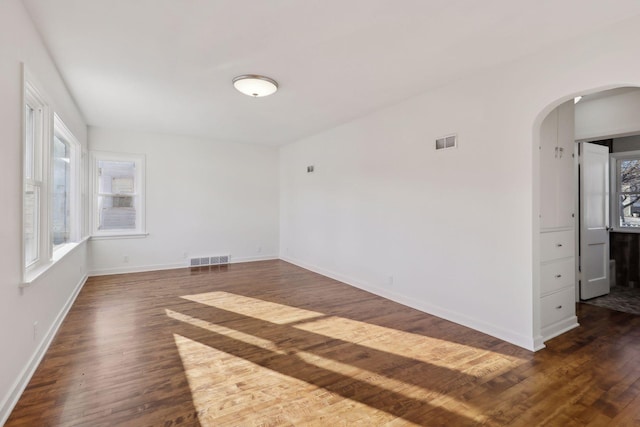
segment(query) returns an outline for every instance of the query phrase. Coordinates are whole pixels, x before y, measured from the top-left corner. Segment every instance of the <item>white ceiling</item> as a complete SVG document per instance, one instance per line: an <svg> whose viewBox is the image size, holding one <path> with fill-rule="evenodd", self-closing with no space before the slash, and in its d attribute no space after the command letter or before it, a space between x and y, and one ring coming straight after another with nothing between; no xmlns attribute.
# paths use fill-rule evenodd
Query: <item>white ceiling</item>
<svg viewBox="0 0 640 427"><path fill-rule="evenodd" d="M223 140L278 145L327 129L466 75L521 57L556 41L582 34L640 13L640 0L621 0L259 0L23 0L89 125L199 136ZM249 73L263 74L278 80L281 89L273 96L255 99L237 93L230 82L234 76Z"/></svg>

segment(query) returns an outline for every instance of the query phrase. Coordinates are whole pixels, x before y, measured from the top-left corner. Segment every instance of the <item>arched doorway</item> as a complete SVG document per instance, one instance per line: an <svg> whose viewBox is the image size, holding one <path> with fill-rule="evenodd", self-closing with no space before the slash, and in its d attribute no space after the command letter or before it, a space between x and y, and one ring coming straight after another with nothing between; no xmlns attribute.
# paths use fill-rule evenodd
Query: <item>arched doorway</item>
<svg viewBox="0 0 640 427"><path fill-rule="evenodd" d="M585 284L590 283L590 274L601 279L608 273L609 257L609 232L612 222L601 215L599 233L607 238L598 249L601 257L606 256L597 266L585 243L590 240L584 237L586 221L582 218L588 210L589 204L584 205L587 196L582 196L583 208L580 204L580 189L585 190L586 185L580 186L580 171L585 174L586 166L581 168L578 160L581 144L609 138L609 150L613 152L613 141L634 134L640 134L640 114L632 114L640 110L640 89L634 86L620 85L616 87L605 87L563 97L548 105L537 117L534 127L534 170L538 171L538 179L534 180L534 235L533 320L535 349L544 348L544 342L577 326L574 302L593 296L585 291ZM603 163L609 165L608 150L604 149ZM582 147L584 161L586 154L590 145ZM636 149L640 151L640 137ZM632 146L625 142L627 151ZM628 231L619 229L614 228L618 232Z"/></svg>

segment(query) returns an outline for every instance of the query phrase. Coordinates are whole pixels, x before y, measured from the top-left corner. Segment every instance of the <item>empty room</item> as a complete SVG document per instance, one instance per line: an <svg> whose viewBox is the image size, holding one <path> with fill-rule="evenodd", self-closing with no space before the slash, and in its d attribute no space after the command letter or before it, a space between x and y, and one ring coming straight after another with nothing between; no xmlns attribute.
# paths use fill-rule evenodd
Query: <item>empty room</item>
<svg viewBox="0 0 640 427"><path fill-rule="evenodd" d="M0 187L5 207L0 212L0 426L640 426L640 3L635 0L484 0L269 0L1 0L0 7L0 112L3 124Z"/></svg>

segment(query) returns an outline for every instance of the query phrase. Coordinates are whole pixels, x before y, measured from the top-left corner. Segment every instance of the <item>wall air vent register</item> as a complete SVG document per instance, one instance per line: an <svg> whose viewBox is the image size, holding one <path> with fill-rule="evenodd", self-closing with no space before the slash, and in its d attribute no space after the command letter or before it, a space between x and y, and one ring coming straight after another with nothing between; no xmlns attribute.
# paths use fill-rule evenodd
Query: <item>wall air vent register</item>
<svg viewBox="0 0 640 427"><path fill-rule="evenodd" d="M435 148L437 150L442 150L452 148L456 148L457 146L457 135L455 134L451 134L453 135L449 135L441 137L436 139Z"/></svg>

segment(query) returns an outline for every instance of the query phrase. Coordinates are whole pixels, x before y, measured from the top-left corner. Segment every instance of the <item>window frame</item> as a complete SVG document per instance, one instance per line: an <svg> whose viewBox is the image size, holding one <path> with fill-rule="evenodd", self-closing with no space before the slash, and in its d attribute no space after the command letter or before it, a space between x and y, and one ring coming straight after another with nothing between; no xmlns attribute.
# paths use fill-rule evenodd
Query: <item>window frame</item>
<svg viewBox="0 0 640 427"><path fill-rule="evenodd" d="M620 191L620 162L627 160L635 160L640 161L640 150L636 150L634 151L630 151L614 153L610 153L610 210L613 219L610 226L613 232L632 233L640 233L640 227L621 227L620 222L621 213L620 210L620 196L624 194L640 194L640 189L635 192L626 192Z"/></svg>
<svg viewBox="0 0 640 427"><path fill-rule="evenodd" d="M51 146L53 146L55 137L58 136L58 138L68 143L70 147L70 184L69 188L70 206L70 216L69 220L70 224L70 233L68 242L60 245L54 246L53 241L53 209L51 209L51 225L50 230L51 238L52 254L55 256L58 251L63 250L68 245L76 243L82 238L82 196L81 192L82 186L82 146L57 113L54 113L53 124L53 131L51 139ZM54 162L53 150L51 147L50 152L51 182L53 186ZM50 196L52 206L54 191L50 188L51 198Z"/></svg>
<svg viewBox="0 0 640 427"><path fill-rule="evenodd" d="M82 203L83 173L82 145L59 117L37 79L29 71L23 63L22 84L23 93L22 104L22 142L21 183L22 190L21 225L21 254L20 258L22 275L19 287L27 287L44 274L58 261L89 238L83 236L85 221L83 217L85 210ZM70 208L75 218L69 220L74 230L66 244L53 247L53 221L52 217L53 195L53 148L55 131L62 136L73 146L74 158L73 166L70 170L74 203ZM27 220L28 209L26 192L29 186L38 189L37 206L35 210L37 229L37 258L27 264ZM28 107L37 112L33 135L34 143L30 151L28 141ZM27 162L31 154L34 163L27 168Z"/></svg>
<svg viewBox="0 0 640 427"><path fill-rule="evenodd" d="M101 151L90 151L91 200L90 221L91 239L129 238L145 237L149 234L146 231L146 218L145 209L146 203L145 172L145 155L141 154L120 153ZM99 191L99 170L98 161L134 162L136 171L135 176L133 197L136 214L136 225L135 229L122 229L102 230L98 229L100 221L99 216L99 197L103 196Z"/></svg>
<svg viewBox="0 0 640 427"><path fill-rule="evenodd" d="M28 282L51 262L52 250L50 243L49 222L49 161L48 163L50 144L48 143L52 138L52 125L50 104L36 81L25 68L23 75L23 100L22 104L23 124L22 147L23 151L22 162L22 204L21 227L22 239L21 262L24 282ZM37 245L36 256L33 261L27 262L26 249L26 238L27 190L30 186L38 189L35 213L37 219L33 222L37 229L36 236L34 240ZM29 157L29 153L27 141L28 133L27 107L31 108L36 113L34 119L32 156L31 175L27 177L27 161Z"/></svg>

